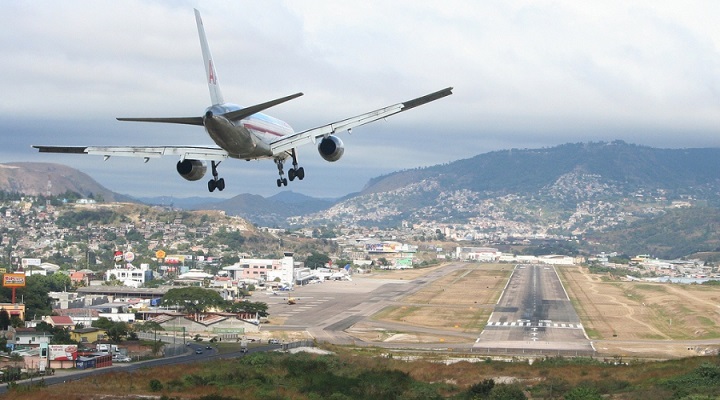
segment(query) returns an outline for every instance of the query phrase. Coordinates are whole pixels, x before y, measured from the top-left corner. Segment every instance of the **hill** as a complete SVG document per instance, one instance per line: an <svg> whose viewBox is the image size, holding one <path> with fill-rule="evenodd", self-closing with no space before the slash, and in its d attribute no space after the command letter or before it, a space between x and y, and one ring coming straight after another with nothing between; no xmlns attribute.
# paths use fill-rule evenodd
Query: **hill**
<svg viewBox="0 0 720 400"><path fill-rule="evenodd" d="M398 172L375 178L356 196L345 199L327 210L293 220L300 225L336 224L389 227L405 224L435 226L430 233L441 226L456 238L489 243L509 241L513 238L571 238L602 237L609 240L608 245L629 251L652 242L657 256L677 256L681 250L696 247L694 251L716 250L718 243L712 234L703 234L694 231L710 229L701 216L720 207L720 149L660 149L617 141L612 142L566 144L552 148L497 151L442 165ZM671 218L670 210L685 209L683 217L668 225L677 233L683 232L695 240L681 244L672 234L647 236L652 224L661 222L660 217Z"/></svg>
<svg viewBox="0 0 720 400"><path fill-rule="evenodd" d="M271 197L267 198L258 195L242 194L229 199L217 202L191 205L188 209L195 210L207 209L212 210L223 210L229 215L239 216L258 225L265 226L285 226L287 218L298 215L306 215L329 208L334 204L333 200L314 198L290 191L283 191Z"/></svg>
<svg viewBox="0 0 720 400"><path fill-rule="evenodd" d="M720 149L661 149L615 141L610 142L566 144L550 148L496 151L446 164L391 173L371 180L361 192L351 194L339 200L317 199L287 191L268 198L256 195L244 194L225 200L201 198L183 199L156 199L150 203L178 206L190 210L204 209L225 211L229 215L240 216L257 225L289 227L324 225L398 227L402 225L415 227L415 237L430 238L440 234L451 239L487 244L506 244L529 239L571 241L586 251L612 250L633 254L650 252L655 256L673 258L697 252L714 252L720 248L716 226L720 226ZM124 199L99 185L86 175L67 167L54 164L16 163L0 167L0 190L19 191L30 194L45 194L49 176L54 194L70 190L83 194L98 193L110 201Z"/></svg>
<svg viewBox="0 0 720 400"><path fill-rule="evenodd" d="M53 195L58 195L68 192L74 192L86 197L101 198L109 202L133 202L130 197L113 192L101 185L88 175L65 165L50 163L17 162L0 164L0 190L13 193L19 193L36 196L45 195L49 192Z"/></svg>

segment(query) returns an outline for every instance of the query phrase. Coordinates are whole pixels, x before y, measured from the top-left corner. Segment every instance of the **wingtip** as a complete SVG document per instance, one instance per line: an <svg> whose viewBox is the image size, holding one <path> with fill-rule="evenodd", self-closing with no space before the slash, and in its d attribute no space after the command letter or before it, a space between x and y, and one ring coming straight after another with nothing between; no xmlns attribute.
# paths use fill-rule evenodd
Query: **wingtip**
<svg viewBox="0 0 720 400"><path fill-rule="evenodd" d="M453 87L449 87L426 95L403 103L403 111L408 110L421 105L434 101L452 94Z"/></svg>

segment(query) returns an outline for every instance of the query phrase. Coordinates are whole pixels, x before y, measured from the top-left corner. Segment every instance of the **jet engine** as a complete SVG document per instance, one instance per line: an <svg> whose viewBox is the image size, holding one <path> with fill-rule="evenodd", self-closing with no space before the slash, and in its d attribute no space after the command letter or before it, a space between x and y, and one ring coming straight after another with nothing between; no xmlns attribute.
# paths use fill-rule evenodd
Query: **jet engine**
<svg viewBox="0 0 720 400"><path fill-rule="evenodd" d="M318 150L323 159L327 161L333 162L339 160L342 156L344 152L344 147L343 143L340 138L333 135L323 138L318 145Z"/></svg>
<svg viewBox="0 0 720 400"><path fill-rule="evenodd" d="M186 160L179 161L176 166L177 172L185 179L189 181L196 181L202 178L205 174L207 170L207 165L202 161L198 160L184 159Z"/></svg>

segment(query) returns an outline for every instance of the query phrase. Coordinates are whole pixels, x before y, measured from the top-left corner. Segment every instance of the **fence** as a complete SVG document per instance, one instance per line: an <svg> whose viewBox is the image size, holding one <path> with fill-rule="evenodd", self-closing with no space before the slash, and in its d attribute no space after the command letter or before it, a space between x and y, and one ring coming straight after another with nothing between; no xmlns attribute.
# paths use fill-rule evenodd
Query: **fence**
<svg viewBox="0 0 720 400"><path fill-rule="evenodd" d="M302 340L298 341L292 342L282 344L281 347L283 351L288 351L289 349L303 347L315 347L315 345L314 341L310 340Z"/></svg>

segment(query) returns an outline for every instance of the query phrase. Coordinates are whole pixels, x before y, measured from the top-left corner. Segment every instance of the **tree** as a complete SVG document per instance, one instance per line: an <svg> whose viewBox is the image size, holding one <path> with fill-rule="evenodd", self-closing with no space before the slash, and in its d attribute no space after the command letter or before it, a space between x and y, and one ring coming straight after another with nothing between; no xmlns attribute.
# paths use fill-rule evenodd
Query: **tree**
<svg viewBox="0 0 720 400"><path fill-rule="evenodd" d="M601 400L603 397L598 393L596 389L583 385L574 388L569 391L565 394L564 399L569 400Z"/></svg>
<svg viewBox="0 0 720 400"><path fill-rule="evenodd" d="M482 381L471 386L468 391L468 396L471 398L486 398L490 393L495 385L494 379L486 379Z"/></svg>
<svg viewBox="0 0 720 400"><path fill-rule="evenodd" d="M231 303L226 309L226 311L236 313L246 312L249 313L258 313L259 316L264 317L268 316L267 311L268 307L267 303L261 302L254 302L245 301L241 302Z"/></svg>
<svg viewBox="0 0 720 400"><path fill-rule="evenodd" d="M23 320L19 317L15 315L14 314L11 318L11 326L15 328L22 327L25 325Z"/></svg>
<svg viewBox="0 0 720 400"><path fill-rule="evenodd" d="M36 331L43 333L44 336L50 336L50 344L76 344L77 342L72 340L68 329L59 327L55 327L44 321L40 321L35 327Z"/></svg>
<svg viewBox="0 0 720 400"><path fill-rule="evenodd" d="M120 342L123 337L127 336L130 330L128 324L124 322L118 321L120 322L114 322L112 326L106 331L110 339L115 342Z"/></svg>
<svg viewBox="0 0 720 400"><path fill-rule="evenodd" d="M11 321L9 313L4 309L0 310L0 330L6 331L10 325Z"/></svg>
<svg viewBox="0 0 720 400"><path fill-rule="evenodd" d="M108 330L112 327L113 323L112 321L105 317L99 317L99 318L91 323L91 326L94 327L108 331L106 330Z"/></svg>
<svg viewBox="0 0 720 400"><path fill-rule="evenodd" d="M305 266L312 269L315 269L319 267L323 267L332 260L330 258L327 254L316 253L318 252L312 252L312 254L306 258L305 262Z"/></svg>
<svg viewBox="0 0 720 400"><path fill-rule="evenodd" d="M526 400L527 398L523 392L521 388L516 385L504 384L498 384L493 387L490 394L487 398L491 400Z"/></svg>
<svg viewBox="0 0 720 400"><path fill-rule="evenodd" d="M213 307L220 307L224 306L225 300L221 297L219 293L213 290L196 287L186 287L184 288L170 289L163 297L161 304L164 306L174 306L193 314L198 314L207 310Z"/></svg>
<svg viewBox="0 0 720 400"><path fill-rule="evenodd" d="M135 325L135 330L142 332L154 332L155 334L155 339L156 341L157 331L165 331L165 328L163 327L158 323L154 321L145 321L145 322L138 324Z"/></svg>
<svg viewBox="0 0 720 400"><path fill-rule="evenodd" d="M105 317L101 317L96 320L92 322L91 326L94 327L105 330L108 336L112 341L116 342L120 342L122 338L127 336L130 331L129 325L126 323L121 321L115 322Z"/></svg>

